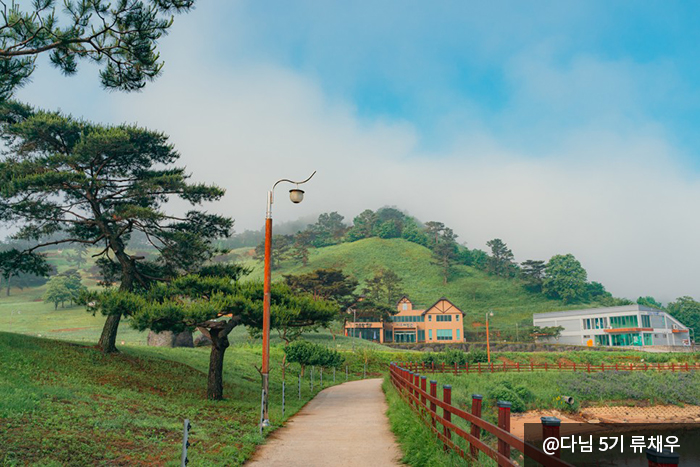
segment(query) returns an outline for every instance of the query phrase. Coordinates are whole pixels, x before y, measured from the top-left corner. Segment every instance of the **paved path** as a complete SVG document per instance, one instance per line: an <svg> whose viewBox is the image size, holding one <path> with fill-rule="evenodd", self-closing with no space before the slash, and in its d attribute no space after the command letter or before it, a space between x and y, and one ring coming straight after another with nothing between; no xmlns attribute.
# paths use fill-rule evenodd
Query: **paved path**
<svg viewBox="0 0 700 467"><path fill-rule="evenodd" d="M250 462L245 465L258 467L271 466L398 466L401 453L390 430L388 420L385 414L387 407L381 387L382 379L371 379L346 383L323 390L282 428L273 433L266 444L260 447Z"/></svg>

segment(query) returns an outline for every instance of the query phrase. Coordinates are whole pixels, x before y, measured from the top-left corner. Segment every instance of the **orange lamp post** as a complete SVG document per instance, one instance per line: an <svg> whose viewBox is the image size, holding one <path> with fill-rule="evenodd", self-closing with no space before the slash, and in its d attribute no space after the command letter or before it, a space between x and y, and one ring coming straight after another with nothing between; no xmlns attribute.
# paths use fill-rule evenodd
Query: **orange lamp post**
<svg viewBox="0 0 700 467"><path fill-rule="evenodd" d="M296 204L300 203L303 199L304 195L304 191L298 188L298 185L308 182L315 174L315 170L308 179L298 182L286 179L281 179L276 182L268 193L265 227L264 274L264 289L263 308L262 365L261 369L262 377L262 396L261 419L261 429L270 425L269 420L268 408L269 392L269 372L270 326L271 284L271 254L272 232L272 205L274 202L274 190L276 186L282 182L287 182L296 185L296 187L290 190L290 200Z"/></svg>

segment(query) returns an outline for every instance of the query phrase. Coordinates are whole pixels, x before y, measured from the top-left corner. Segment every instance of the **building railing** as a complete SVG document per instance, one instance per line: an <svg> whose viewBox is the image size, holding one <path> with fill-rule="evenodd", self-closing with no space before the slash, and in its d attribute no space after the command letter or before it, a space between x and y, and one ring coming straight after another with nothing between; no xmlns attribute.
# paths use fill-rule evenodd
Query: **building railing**
<svg viewBox="0 0 700 467"><path fill-rule="evenodd" d="M659 371L686 372L700 370L700 363L659 363L655 364L641 363L621 363L609 364L601 363L600 365L569 363L558 363L554 364L546 363L490 363L441 364L418 362L402 362L401 366L411 371L424 373L451 373L456 374L510 372L562 371L598 372L611 371Z"/></svg>
<svg viewBox="0 0 700 467"><path fill-rule="evenodd" d="M572 465L556 457L551 456L520 438L510 433L510 402L498 401L498 425L494 425L481 418L481 410L482 396L472 395L472 413L468 412L451 405L451 386L444 384L442 401L437 395L437 381L430 381L429 393L427 386L427 377L392 362L390 366L390 375L392 383L401 396L440 440L446 451L452 451L464 459L477 461L480 452L497 462L499 466L519 466L511 457L511 449L519 451L525 456L547 467L573 467ZM495 436L497 447L489 445L481 437L482 430ZM470 425L469 431L456 424L460 419ZM462 439L467 444L463 447L459 446L453 434ZM543 434L550 430L543 419ZM442 415L437 411L441 409Z"/></svg>

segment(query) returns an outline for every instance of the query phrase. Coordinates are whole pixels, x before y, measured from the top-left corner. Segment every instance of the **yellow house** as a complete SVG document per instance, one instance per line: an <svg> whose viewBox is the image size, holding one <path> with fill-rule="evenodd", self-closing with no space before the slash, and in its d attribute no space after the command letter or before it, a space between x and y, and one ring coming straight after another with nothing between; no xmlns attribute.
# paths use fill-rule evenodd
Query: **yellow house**
<svg viewBox="0 0 700 467"><path fill-rule="evenodd" d="M415 309L408 297L404 296L397 303L397 314L393 315L388 322L378 321L369 321L347 322L345 326L345 335L358 337L383 343L450 343L463 342L463 321L464 313L446 298L442 298L425 310Z"/></svg>

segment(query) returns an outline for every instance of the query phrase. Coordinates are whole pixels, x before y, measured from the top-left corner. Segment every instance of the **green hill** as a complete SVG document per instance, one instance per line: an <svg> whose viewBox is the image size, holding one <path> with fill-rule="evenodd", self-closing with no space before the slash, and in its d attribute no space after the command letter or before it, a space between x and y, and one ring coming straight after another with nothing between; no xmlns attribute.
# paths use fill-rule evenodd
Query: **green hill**
<svg viewBox="0 0 700 467"><path fill-rule="evenodd" d="M432 263L430 249L403 239L368 238L358 241L309 250L309 262L305 267L300 262L292 260L283 261L280 268L273 271L273 280L281 280L283 274L296 274L308 272L320 268L338 268L355 277L361 282L371 277L382 268L391 269L402 278L405 292L417 307L428 307L442 297L446 297L466 313L466 323L483 322L485 311L494 310L492 321L495 327L506 327L521 324L532 324L532 313L577 308L582 305L570 306L564 305L561 301L549 299L540 294L531 293L525 290L520 280L494 277L472 267L461 265L455 266L449 282L444 285L440 268ZM245 254L247 249L240 249L233 252L240 258L245 258L243 263L253 268L252 277L262 279L262 264Z"/></svg>

